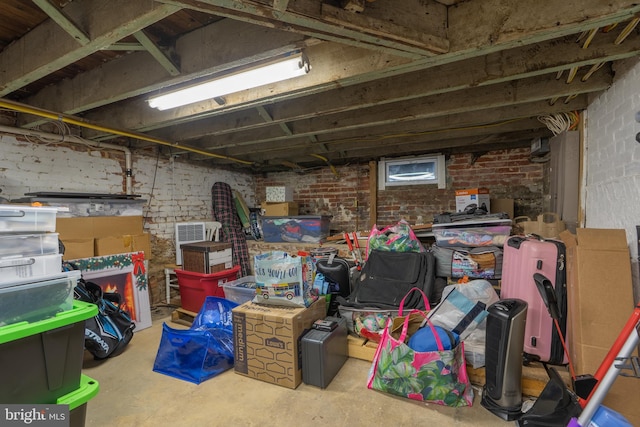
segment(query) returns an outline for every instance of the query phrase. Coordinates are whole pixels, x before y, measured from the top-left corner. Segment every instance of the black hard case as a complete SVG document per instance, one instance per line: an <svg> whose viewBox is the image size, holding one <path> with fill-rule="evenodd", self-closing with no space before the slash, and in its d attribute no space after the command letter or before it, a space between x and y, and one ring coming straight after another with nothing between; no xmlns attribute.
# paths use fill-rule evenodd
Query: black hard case
<svg viewBox="0 0 640 427"><path fill-rule="evenodd" d="M332 320L338 322L337 328L330 332L316 329L312 329L303 336L301 340L302 366L302 379L305 384L312 385L322 388L326 388L344 364L348 358L347 339L347 330L345 318L332 317L328 317L324 320Z"/></svg>

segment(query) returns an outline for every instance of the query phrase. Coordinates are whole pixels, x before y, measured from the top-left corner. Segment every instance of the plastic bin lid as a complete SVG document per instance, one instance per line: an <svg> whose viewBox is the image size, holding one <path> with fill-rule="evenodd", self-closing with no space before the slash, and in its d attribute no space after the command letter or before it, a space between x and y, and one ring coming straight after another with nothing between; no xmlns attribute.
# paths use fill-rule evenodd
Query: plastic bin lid
<svg viewBox="0 0 640 427"><path fill-rule="evenodd" d="M50 318L35 322L20 322L0 327L0 344L2 344L65 326L80 322L95 316L98 314L98 308L95 304L87 303L82 301L74 300L72 309L67 311L57 313L55 317Z"/></svg>
<svg viewBox="0 0 640 427"><path fill-rule="evenodd" d="M447 223L433 224L431 229L448 228L458 228L479 227L502 226L509 226L513 223L511 219L483 219L479 218L476 220L472 220L458 221Z"/></svg>
<svg viewBox="0 0 640 427"><path fill-rule="evenodd" d="M37 283L41 284L57 282L61 280L77 280L81 278L81 270L70 270L72 271L60 272L55 274L42 277L30 278L23 278L13 281L2 283L0 283L0 288L7 288L15 286L36 284ZM60 254L54 254L50 255L44 255L45 259L53 259L50 257L57 257L62 255ZM23 257L26 258L35 258L33 257Z"/></svg>
<svg viewBox="0 0 640 427"><path fill-rule="evenodd" d="M59 209L56 207L41 207L22 205L6 204L2 204L0 207L0 211L6 211L1 213L0 212L0 217L10 216L8 217L17 216L22 216L26 212L39 212L56 213Z"/></svg>
<svg viewBox="0 0 640 427"><path fill-rule="evenodd" d="M77 389L69 393L58 398L56 403L69 405L69 411L73 410L81 406L97 395L99 390L99 383L95 380L81 373L80 383L80 387Z"/></svg>
<svg viewBox="0 0 640 427"><path fill-rule="evenodd" d="M174 269L174 272L179 279L182 277L194 279L214 279L223 278L235 274L240 271L241 265L236 265L229 269L228 269L213 273L203 273L186 270L178 269Z"/></svg>

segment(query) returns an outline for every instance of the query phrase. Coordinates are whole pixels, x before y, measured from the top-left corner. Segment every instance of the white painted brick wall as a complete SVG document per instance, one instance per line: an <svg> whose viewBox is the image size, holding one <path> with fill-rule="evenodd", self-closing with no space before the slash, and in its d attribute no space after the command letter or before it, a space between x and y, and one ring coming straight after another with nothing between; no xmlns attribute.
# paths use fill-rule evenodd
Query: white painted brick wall
<svg viewBox="0 0 640 427"><path fill-rule="evenodd" d="M616 67L614 83L606 92L592 101L587 111L586 146L586 181L584 206L587 228L612 228L625 229L630 246L636 298L640 298L640 281L638 275L638 259L636 225L640 225L640 145L634 137L640 130L640 124L635 121L636 112L640 111L640 59L633 58Z"/></svg>
<svg viewBox="0 0 640 427"><path fill-rule="evenodd" d="M220 181L228 183L232 188L240 192L249 206L255 205L254 182L251 174L224 171L213 168L190 165L179 160L140 156L134 153L132 169L134 185L132 193L148 201L144 208L145 230L158 237L174 241L174 223L178 221L189 221L197 219L213 219L211 189L214 183ZM124 169L117 159L104 156L98 151L76 151L66 148L20 141L13 136L0 134L0 196L11 199L18 199L30 192L70 192L123 193Z"/></svg>

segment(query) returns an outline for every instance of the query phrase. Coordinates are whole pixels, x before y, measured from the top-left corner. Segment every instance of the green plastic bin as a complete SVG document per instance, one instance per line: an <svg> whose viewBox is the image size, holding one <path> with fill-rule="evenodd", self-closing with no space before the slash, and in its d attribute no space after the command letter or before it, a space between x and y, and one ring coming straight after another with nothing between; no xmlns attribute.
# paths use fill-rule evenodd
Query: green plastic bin
<svg viewBox="0 0 640 427"><path fill-rule="evenodd" d="M72 309L58 314L54 317L35 322L22 322L0 327L0 376L2 384L0 388L0 402L9 404L34 403L56 403L57 399L79 388L80 382L84 351L85 320L97 315L98 309L96 305L74 300Z"/></svg>
<svg viewBox="0 0 640 427"><path fill-rule="evenodd" d="M83 374L82 373L80 381L80 387L74 391L63 396L57 399L57 404L65 404L69 406L70 416L69 427L82 427L85 425L87 405L89 400L96 396L99 390L99 383L95 380Z"/></svg>

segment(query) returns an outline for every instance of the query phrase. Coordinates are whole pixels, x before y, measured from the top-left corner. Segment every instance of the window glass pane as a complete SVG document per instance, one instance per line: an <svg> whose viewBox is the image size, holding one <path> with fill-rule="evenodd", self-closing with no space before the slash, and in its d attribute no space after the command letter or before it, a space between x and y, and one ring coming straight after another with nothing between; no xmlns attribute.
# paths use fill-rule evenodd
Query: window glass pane
<svg viewBox="0 0 640 427"><path fill-rule="evenodd" d="M426 161L424 162L389 164L388 167L388 181L393 182L434 180L437 178L436 169L436 161Z"/></svg>

